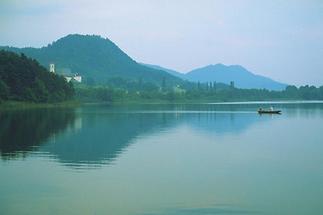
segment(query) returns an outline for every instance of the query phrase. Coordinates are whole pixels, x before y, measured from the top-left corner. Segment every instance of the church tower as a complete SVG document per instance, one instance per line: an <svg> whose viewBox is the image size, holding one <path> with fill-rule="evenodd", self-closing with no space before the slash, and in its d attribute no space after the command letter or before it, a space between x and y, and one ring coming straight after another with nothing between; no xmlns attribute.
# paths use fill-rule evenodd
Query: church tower
<svg viewBox="0 0 323 215"><path fill-rule="evenodd" d="M55 73L55 64L51 63L49 66L49 71Z"/></svg>

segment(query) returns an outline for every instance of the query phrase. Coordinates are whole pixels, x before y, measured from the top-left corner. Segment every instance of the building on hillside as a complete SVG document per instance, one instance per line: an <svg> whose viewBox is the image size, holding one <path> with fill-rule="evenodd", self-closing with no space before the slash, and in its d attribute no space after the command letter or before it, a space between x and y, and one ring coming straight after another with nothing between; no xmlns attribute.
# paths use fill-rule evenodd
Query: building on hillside
<svg viewBox="0 0 323 215"><path fill-rule="evenodd" d="M49 66L49 71L53 73L55 73L55 64L54 63L50 63Z"/></svg>
<svg viewBox="0 0 323 215"><path fill-rule="evenodd" d="M74 77L74 80L80 83L82 82L82 77L80 75L76 74Z"/></svg>
<svg viewBox="0 0 323 215"><path fill-rule="evenodd" d="M82 81L82 76L81 76L77 73L73 73L72 74L71 69L67 68L60 68L59 70L59 74L63 75L65 78L67 82L74 81L79 82L77 83L81 83ZM50 63L49 66L49 71L53 73L55 73L55 65L54 63Z"/></svg>
<svg viewBox="0 0 323 215"><path fill-rule="evenodd" d="M70 82L72 79L72 77L66 76L64 76L67 82Z"/></svg>
<svg viewBox="0 0 323 215"><path fill-rule="evenodd" d="M64 75L65 78L67 82L74 81L78 82L79 83L83 82L82 81L82 76L81 76L78 74L74 74L70 75Z"/></svg>

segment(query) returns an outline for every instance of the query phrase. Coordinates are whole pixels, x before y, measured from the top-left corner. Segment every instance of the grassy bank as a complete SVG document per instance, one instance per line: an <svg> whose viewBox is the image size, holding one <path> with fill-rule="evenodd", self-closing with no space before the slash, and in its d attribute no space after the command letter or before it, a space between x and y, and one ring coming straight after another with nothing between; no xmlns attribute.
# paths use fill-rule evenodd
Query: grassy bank
<svg viewBox="0 0 323 215"><path fill-rule="evenodd" d="M77 107L81 105L82 104L78 101L73 100L69 101L68 101L56 103L35 103L31 102L15 101L4 101L0 103L0 110L7 110L24 109L28 109L47 108L58 108Z"/></svg>

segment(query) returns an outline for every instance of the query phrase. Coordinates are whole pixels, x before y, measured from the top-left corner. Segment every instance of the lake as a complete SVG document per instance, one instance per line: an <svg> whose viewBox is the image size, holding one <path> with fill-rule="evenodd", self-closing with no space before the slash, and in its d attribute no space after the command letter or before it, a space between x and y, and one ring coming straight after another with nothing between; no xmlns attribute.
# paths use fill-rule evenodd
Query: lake
<svg viewBox="0 0 323 215"><path fill-rule="evenodd" d="M101 214L124 215L157 215L256 214L323 214L323 103L313 102L263 104L253 103L192 104L162 105L90 105L77 108L67 108L5 111L0 113L0 214ZM256 110L260 107L267 108L271 106L282 110L282 115L257 115Z"/></svg>

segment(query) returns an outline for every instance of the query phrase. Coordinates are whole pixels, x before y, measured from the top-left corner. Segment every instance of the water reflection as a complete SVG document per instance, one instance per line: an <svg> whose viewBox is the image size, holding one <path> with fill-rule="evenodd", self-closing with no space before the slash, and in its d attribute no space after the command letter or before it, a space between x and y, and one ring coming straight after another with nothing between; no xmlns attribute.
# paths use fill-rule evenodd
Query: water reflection
<svg viewBox="0 0 323 215"><path fill-rule="evenodd" d="M260 214L260 212L244 209L238 208L231 205L216 205L212 207L208 207L188 208L170 208L162 210L163 211L145 213L142 215L160 215L164 214L171 215L197 215L195 214L202 215L208 215L213 214L211 215L222 214Z"/></svg>
<svg viewBox="0 0 323 215"><path fill-rule="evenodd" d="M26 110L14 111L0 112L0 151L2 159L7 159L16 157L25 156L29 151L33 150L38 146L42 144L55 135L65 131L70 126L71 126L75 119L75 112L70 109L39 109L35 110Z"/></svg>
<svg viewBox="0 0 323 215"><path fill-rule="evenodd" d="M169 106L163 110L153 111L145 109L137 110L137 107L127 111L121 110L101 108L97 108L89 109L85 108L81 111L82 121L82 129L72 134L68 132L56 139L56 141L42 146L40 150L44 152L48 152L56 157L62 164L77 168L93 168L113 163L119 155L126 151L127 147L136 141L137 138L142 138L146 136L157 135L164 131L169 131L181 125L185 125L201 131L216 134L239 133L258 121L265 121L269 119L264 117L260 119L258 115L254 113L223 113L205 112L201 113L191 112L185 112L171 111Z"/></svg>
<svg viewBox="0 0 323 215"><path fill-rule="evenodd" d="M321 135L323 114L323 105L301 105L277 104L276 108L282 109L283 115L259 115L255 112L260 105L208 105L190 105L104 106L87 106L73 110L51 110L1 113L1 159L14 158L0 163L1 180L0 187L0 211L4 214L113 214L117 215L162 214L322 214L323 148ZM21 159L13 155L26 157Z"/></svg>
<svg viewBox="0 0 323 215"><path fill-rule="evenodd" d="M173 117L168 115L162 114L144 115L146 114L103 114L99 112L95 113L85 113L82 114L82 129L73 134L67 133L56 139L55 143L50 143L42 146L40 150L49 152L54 155L61 162L67 165L75 167L90 166L96 167L95 166L103 164L108 164L114 160L122 152L129 146L136 137L156 131L168 126L171 124Z"/></svg>
<svg viewBox="0 0 323 215"><path fill-rule="evenodd" d="M309 116L322 113L322 104L276 104L275 107L283 110L283 116L259 116L255 111L260 104L225 104L171 105L148 105L126 106L100 106L84 107L80 109L47 109L1 112L0 117L0 150L2 159L7 159L25 156L31 151L49 154L63 164L77 168L82 167L89 168L111 163L134 142L136 138L172 129L182 125L188 126L194 130L205 132L215 135L236 135L245 131L252 125L296 115Z"/></svg>

